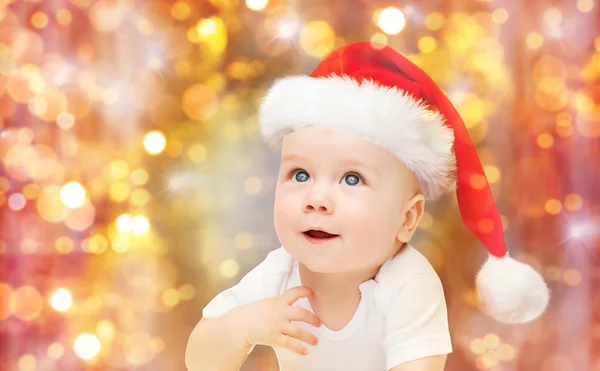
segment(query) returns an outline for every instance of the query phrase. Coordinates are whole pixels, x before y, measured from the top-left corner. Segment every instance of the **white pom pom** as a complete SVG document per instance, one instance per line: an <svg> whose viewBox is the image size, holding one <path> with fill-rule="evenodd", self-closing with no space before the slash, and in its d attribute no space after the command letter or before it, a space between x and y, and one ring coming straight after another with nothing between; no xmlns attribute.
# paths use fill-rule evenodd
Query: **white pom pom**
<svg viewBox="0 0 600 371"><path fill-rule="evenodd" d="M530 266L514 260L507 256L501 258L490 256L479 272L476 282L477 290L482 303L484 312L491 317L503 323L524 323L534 320L544 313L549 303L550 293L542 277Z"/></svg>

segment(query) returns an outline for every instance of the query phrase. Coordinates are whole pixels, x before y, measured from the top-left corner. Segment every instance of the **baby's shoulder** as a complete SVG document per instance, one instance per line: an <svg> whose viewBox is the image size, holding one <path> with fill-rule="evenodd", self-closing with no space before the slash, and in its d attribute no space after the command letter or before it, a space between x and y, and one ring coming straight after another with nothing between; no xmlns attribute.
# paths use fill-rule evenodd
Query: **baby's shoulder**
<svg viewBox="0 0 600 371"><path fill-rule="evenodd" d="M263 296L268 297L275 297L280 295L285 286L294 263L294 259L282 246L270 252L269 253L261 264L262 282Z"/></svg>
<svg viewBox="0 0 600 371"><path fill-rule="evenodd" d="M211 318L219 316L236 307L255 301L278 296L281 288L287 276L292 260L290 256L281 248L269 252L264 260L243 276L237 284L221 292L209 302L209 303L203 310L203 316L206 318Z"/></svg>
<svg viewBox="0 0 600 371"><path fill-rule="evenodd" d="M407 245L381 267L376 277L377 282L390 279L390 280L397 281L400 279L405 279L411 276L418 275L433 275L437 276L437 273L427 258L416 249L410 245Z"/></svg>
<svg viewBox="0 0 600 371"><path fill-rule="evenodd" d="M261 264L264 266L265 272L269 274L280 273L285 273L289 272L294 262L294 258L286 251L284 247L280 247L276 249L269 252L264 260Z"/></svg>
<svg viewBox="0 0 600 371"><path fill-rule="evenodd" d="M382 309L388 308L392 301L405 295L413 295L408 293L421 292L424 294L438 292L441 287L441 281L435 270L427 258L412 246L407 245L392 258L383 265L374 279L376 283L374 294L374 298L379 304Z"/></svg>

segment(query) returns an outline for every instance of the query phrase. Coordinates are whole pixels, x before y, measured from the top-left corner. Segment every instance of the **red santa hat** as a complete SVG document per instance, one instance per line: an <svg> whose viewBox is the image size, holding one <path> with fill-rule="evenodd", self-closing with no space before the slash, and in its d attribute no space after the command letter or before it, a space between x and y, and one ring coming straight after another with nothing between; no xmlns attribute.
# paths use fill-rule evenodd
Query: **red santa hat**
<svg viewBox="0 0 600 371"><path fill-rule="evenodd" d="M459 208L464 224L483 244L490 254L477 276L476 285L485 312L500 322L519 323L534 320L546 310L549 300L549 291L542 277L532 268L509 257L500 217L478 155L462 119L449 99L426 73L406 58L391 48L366 42L351 44L333 51L310 75L286 77L275 82L264 99L259 111L261 134L272 147L278 147L283 136L302 127L317 126L354 134L370 141L392 152L415 173L422 187L426 199L435 199L449 190L455 185Z"/></svg>

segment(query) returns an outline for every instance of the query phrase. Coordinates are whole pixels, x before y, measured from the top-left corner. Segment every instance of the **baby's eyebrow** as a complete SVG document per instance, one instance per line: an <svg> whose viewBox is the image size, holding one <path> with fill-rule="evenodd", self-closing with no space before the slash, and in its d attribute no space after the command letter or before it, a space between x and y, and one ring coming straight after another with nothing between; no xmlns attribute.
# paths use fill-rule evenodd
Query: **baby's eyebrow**
<svg viewBox="0 0 600 371"><path fill-rule="evenodd" d="M305 161L309 160L306 157L294 154L283 156L282 163L293 161L303 160Z"/></svg>
<svg viewBox="0 0 600 371"><path fill-rule="evenodd" d="M380 176L380 173L374 168L369 166L358 160L353 159L349 159L342 162L346 165L364 168Z"/></svg>

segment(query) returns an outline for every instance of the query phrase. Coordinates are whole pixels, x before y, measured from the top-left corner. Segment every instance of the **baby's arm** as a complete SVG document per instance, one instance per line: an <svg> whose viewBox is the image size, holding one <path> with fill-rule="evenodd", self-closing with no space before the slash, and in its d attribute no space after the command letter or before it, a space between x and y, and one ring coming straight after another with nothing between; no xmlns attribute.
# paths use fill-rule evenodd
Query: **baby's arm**
<svg viewBox="0 0 600 371"><path fill-rule="evenodd" d="M245 335L242 331L243 327L239 325L239 318L237 310L233 309L222 316L209 319L201 319L190 335L186 349L185 358L185 362L186 366L189 371L203 370L210 371L214 370L222 371L238 371L245 361L250 350L251 345L246 342Z"/></svg>
<svg viewBox="0 0 600 371"><path fill-rule="evenodd" d="M239 370L252 349L246 340L239 312L247 303L264 298L264 294L261 290L264 276L264 261L246 274L238 284L223 291L211 300L204 308L202 312L202 318L197 324L190 335L186 346L185 361L186 366L189 371L204 370Z"/></svg>
<svg viewBox="0 0 600 371"><path fill-rule="evenodd" d="M390 371L444 371L447 355L442 355L432 356L405 363L392 368Z"/></svg>
<svg viewBox="0 0 600 371"><path fill-rule="evenodd" d="M258 344L281 347L305 356L308 350L305 346L300 344L297 339L313 346L317 344L318 340L314 335L291 322L300 321L316 326L320 326L320 321L314 313L302 308L292 306L299 298L313 295L309 288L299 286L287 290L281 296L255 301L232 309L224 315L207 320L201 320L190 337L186 351L186 365L189 371L201 370L205 371L237 371L242 365L254 345Z"/></svg>

